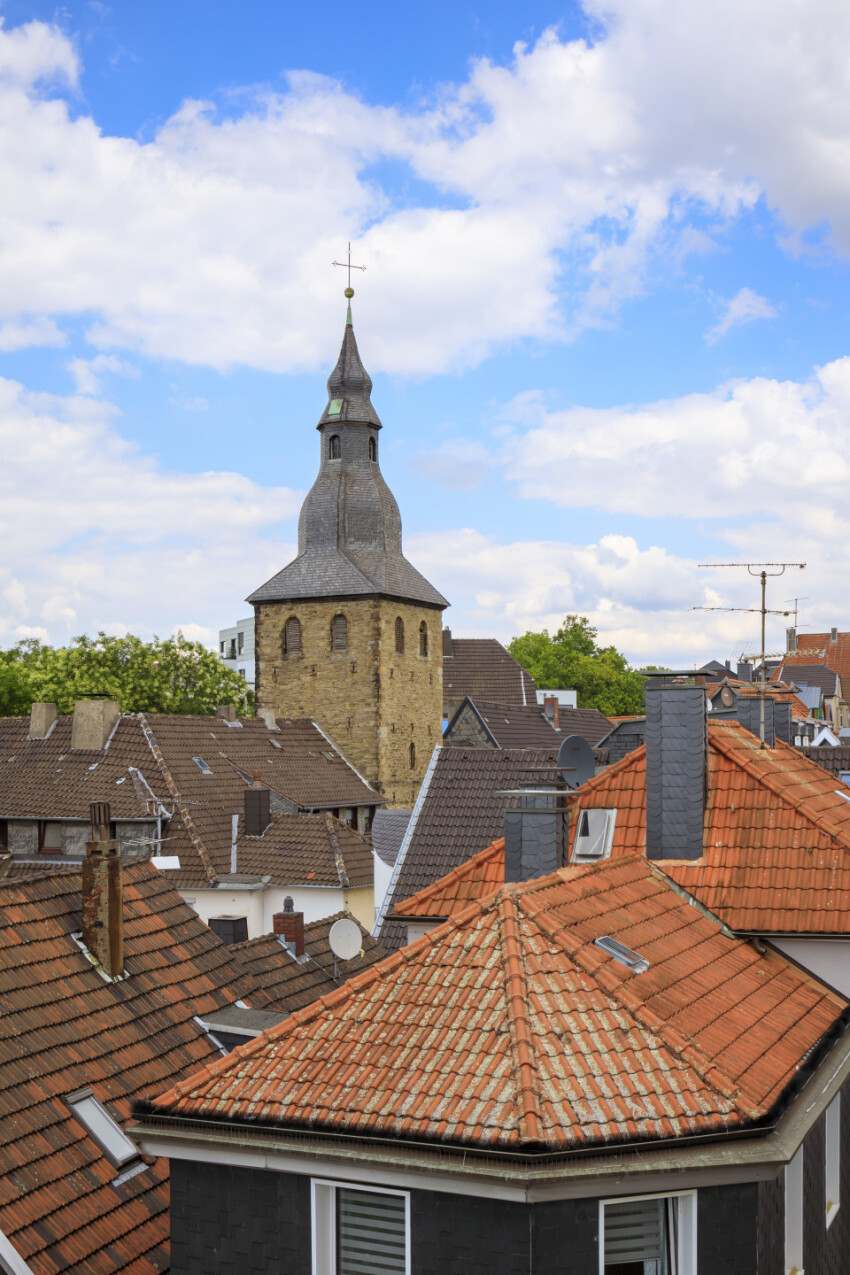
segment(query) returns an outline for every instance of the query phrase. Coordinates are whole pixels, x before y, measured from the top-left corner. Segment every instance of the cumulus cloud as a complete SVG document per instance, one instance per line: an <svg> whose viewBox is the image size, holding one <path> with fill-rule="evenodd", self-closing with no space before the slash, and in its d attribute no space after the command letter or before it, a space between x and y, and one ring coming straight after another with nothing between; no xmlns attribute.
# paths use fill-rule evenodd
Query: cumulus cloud
<svg viewBox="0 0 850 1275"><path fill-rule="evenodd" d="M100 354L88 360L73 356L68 363L68 369L71 373L75 383L77 394L96 396L101 392L102 375L106 372L134 377L139 376L138 369L112 355Z"/></svg>
<svg viewBox="0 0 850 1275"><path fill-rule="evenodd" d="M287 488L262 487L235 473L211 472L196 474L169 471L119 436L112 407L92 397L61 397L27 392L20 384L0 378L0 446L5 460L0 472L0 529L6 566L0 569L0 639L4 644L33 634L63 641L77 632L103 627L112 632L168 632L179 624L211 641L220 625L234 619L233 608L244 609L243 597L292 557L291 524L302 495Z"/></svg>
<svg viewBox="0 0 850 1275"><path fill-rule="evenodd" d="M719 225L764 194L790 239L827 222L839 251L850 250L850 109L842 54L850 38L850 9L839 0L825 0L812 16L792 0L719 0L711 6L682 5L672 0L584 0L595 38L564 41L550 30L531 46L518 45L508 66L476 60L465 81L443 87L411 110L369 104L325 76L292 71L284 91L248 90L222 113L210 102L186 101L148 143L104 134L93 119L69 110L60 86L78 84L80 62L69 38L39 21L0 31L0 188L4 193L0 247L0 320L10 325L6 339L57 340L51 320L93 314L89 335L97 345L225 368L240 364L280 371L319 364L325 352L327 326L340 316L329 265L351 234L370 270L356 303L369 324L372 367L417 375L468 365L516 339L560 340L611 315L646 285L648 265L662 253L675 261L707 236L691 214L709 212ZM420 182L421 201L414 207L378 175L399 165Z"/></svg>
<svg viewBox="0 0 850 1275"><path fill-rule="evenodd" d="M718 321L706 334L706 339L710 345L721 339L734 327L747 324L755 320L776 317L777 312L770 302L748 287L742 287L734 297L724 303L723 310Z"/></svg>

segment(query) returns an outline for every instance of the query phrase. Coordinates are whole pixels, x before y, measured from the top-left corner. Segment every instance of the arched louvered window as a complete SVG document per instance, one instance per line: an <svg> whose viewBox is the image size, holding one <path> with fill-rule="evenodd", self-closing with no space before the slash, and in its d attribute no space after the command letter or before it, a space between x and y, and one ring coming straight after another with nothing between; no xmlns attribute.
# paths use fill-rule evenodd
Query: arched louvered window
<svg viewBox="0 0 850 1275"><path fill-rule="evenodd" d="M341 441L340 436L335 434L335 435L330 436L328 454L330 460L337 460L341 458Z"/></svg>
<svg viewBox="0 0 850 1275"><path fill-rule="evenodd" d="M286 656L302 652L302 636L300 619L292 615L286 622L284 626L282 643L283 655Z"/></svg>
<svg viewBox="0 0 850 1275"><path fill-rule="evenodd" d="M415 745L412 741L409 746L409 768L414 770L416 762L416 752Z"/></svg>
<svg viewBox="0 0 850 1275"><path fill-rule="evenodd" d="M419 650L420 656L428 657L428 630L425 621L422 621L419 630Z"/></svg>
<svg viewBox="0 0 850 1275"><path fill-rule="evenodd" d="M405 645L404 623L402 617L397 617L395 623L395 651L403 654Z"/></svg>
<svg viewBox="0 0 850 1275"><path fill-rule="evenodd" d="M373 462L377 460L377 443L374 437L369 438L368 446L369 460Z"/></svg>
<svg viewBox="0 0 850 1275"><path fill-rule="evenodd" d="M334 615L331 625L331 646L333 651L343 651L347 650L347 620L346 616L342 614Z"/></svg>

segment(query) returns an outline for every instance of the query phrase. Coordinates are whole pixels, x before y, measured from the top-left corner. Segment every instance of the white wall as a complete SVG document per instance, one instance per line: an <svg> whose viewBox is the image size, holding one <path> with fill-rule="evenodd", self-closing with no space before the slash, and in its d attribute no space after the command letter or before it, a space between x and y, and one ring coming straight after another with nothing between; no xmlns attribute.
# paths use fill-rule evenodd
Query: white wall
<svg viewBox="0 0 850 1275"><path fill-rule="evenodd" d="M543 690L537 689L537 702L542 708L545 697L554 697L558 699L560 706L573 708L577 708L577 691L573 689L561 689Z"/></svg>
<svg viewBox="0 0 850 1275"><path fill-rule="evenodd" d="M204 922L208 923L210 916L227 915L247 917L249 939L272 932L274 912L283 911L283 902L287 896L292 897L295 911L303 911L305 924L333 914L344 909L344 894L341 888L268 886L264 888L237 890L228 890L226 886L216 889L187 889L179 891L183 898L189 903Z"/></svg>
<svg viewBox="0 0 850 1275"><path fill-rule="evenodd" d="M850 939L837 938L823 939L818 938L777 936L767 936L775 946L846 996L850 996Z"/></svg>
<svg viewBox="0 0 850 1275"><path fill-rule="evenodd" d="M374 873L374 904L375 914L379 912L387 891L393 870L391 866L386 865L374 849L372 850Z"/></svg>

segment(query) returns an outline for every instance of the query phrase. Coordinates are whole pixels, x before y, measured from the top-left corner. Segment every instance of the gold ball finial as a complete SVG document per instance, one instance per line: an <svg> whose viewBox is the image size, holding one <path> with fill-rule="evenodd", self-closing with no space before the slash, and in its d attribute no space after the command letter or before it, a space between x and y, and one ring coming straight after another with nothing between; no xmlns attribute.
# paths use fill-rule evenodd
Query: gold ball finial
<svg viewBox="0 0 850 1275"><path fill-rule="evenodd" d="M351 299L354 295L354 290L348 286L344 291L345 298Z"/></svg>

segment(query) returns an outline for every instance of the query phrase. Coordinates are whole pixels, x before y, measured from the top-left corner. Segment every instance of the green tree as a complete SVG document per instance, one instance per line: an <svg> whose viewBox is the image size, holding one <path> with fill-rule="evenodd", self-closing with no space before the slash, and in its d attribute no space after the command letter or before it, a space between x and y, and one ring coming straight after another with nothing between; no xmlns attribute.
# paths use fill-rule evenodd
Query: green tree
<svg viewBox="0 0 850 1275"><path fill-rule="evenodd" d="M243 716L253 709L253 696L242 677L227 667L201 643L190 641L179 631L176 637L145 642L133 635L113 638L100 631L94 638L82 634L65 647L56 649L34 640L25 640L10 650L0 652L0 710L5 716L29 713L31 702L55 702L60 713L71 713L76 699L101 695L118 700L123 711L204 715L213 713L220 704L234 704Z"/></svg>
<svg viewBox="0 0 850 1275"><path fill-rule="evenodd" d="M530 632L511 640L508 650L531 675L540 688L568 688L577 690L577 700L579 708L596 708L607 716L641 714L644 710L644 679L629 666L624 656L612 646L600 647L597 641L597 631L585 617L569 614L555 634L551 636L548 631Z"/></svg>

